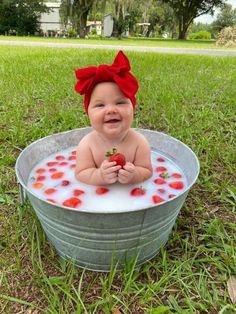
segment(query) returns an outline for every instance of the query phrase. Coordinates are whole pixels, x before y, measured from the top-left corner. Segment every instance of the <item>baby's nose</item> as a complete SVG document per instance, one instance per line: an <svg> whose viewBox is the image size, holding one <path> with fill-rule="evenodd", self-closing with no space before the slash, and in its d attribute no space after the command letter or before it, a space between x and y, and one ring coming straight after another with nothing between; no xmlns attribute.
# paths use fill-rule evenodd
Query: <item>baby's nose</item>
<svg viewBox="0 0 236 314"><path fill-rule="evenodd" d="M116 105L112 104L108 104L107 107L107 111L108 113L112 112L116 112L117 110L117 109Z"/></svg>

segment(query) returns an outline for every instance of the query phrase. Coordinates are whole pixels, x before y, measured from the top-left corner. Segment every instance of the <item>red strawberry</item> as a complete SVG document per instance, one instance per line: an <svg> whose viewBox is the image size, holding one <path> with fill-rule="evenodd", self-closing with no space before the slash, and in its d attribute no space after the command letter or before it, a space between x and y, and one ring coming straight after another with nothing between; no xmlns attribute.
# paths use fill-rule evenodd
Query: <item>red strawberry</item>
<svg viewBox="0 0 236 314"><path fill-rule="evenodd" d="M115 161L117 165L119 165L123 168L124 164L125 166L126 161L125 156L123 154L119 153L118 153L116 148L113 148L112 152L107 152L105 156L110 158L108 160L111 162Z"/></svg>
<svg viewBox="0 0 236 314"><path fill-rule="evenodd" d="M130 192L131 196L142 196L146 194L146 190L141 187L136 187L138 188L135 188Z"/></svg>
<svg viewBox="0 0 236 314"><path fill-rule="evenodd" d="M167 171L167 168L162 166L160 166L156 168L156 171L159 172L163 172Z"/></svg>
<svg viewBox="0 0 236 314"><path fill-rule="evenodd" d="M164 199L157 195L154 195L153 194L152 199L155 204L158 204L164 201Z"/></svg>
<svg viewBox="0 0 236 314"><path fill-rule="evenodd" d="M96 193L97 195L101 195L106 193L110 190L107 188L101 187L96 189Z"/></svg>
<svg viewBox="0 0 236 314"><path fill-rule="evenodd" d="M168 185L172 188L178 190L179 190L183 189L184 185L182 181L173 181L175 182L170 182Z"/></svg>
<svg viewBox="0 0 236 314"><path fill-rule="evenodd" d="M64 162L60 162L59 164L60 166L64 166L68 165L68 162L62 161Z"/></svg>
<svg viewBox="0 0 236 314"><path fill-rule="evenodd" d="M182 175L179 173L173 173L171 176L171 177L176 178L182 178Z"/></svg>
<svg viewBox="0 0 236 314"><path fill-rule="evenodd" d="M73 193L74 196L78 196L85 193L84 191L79 189L75 189L73 192Z"/></svg>
<svg viewBox="0 0 236 314"><path fill-rule="evenodd" d="M46 170L43 168L38 168L36 171L36 173L41 174L45 172Z"/></svg>
<svg viewBox="0 0 236 314"><path fill-rule="evenodd" d="M53 161L51 162L47 162L47 166L51 167L56 165L59 163L54 161Z"/></svg>
<svg viewBox="0 0 236 314"><path fill-rule="evenodd" d="M59 179L63 177L64 176L64 172L56 172L52 174L51 177L53 179Z"/></svg>
<svg viewBox="0 0 236 314"><path fill-rule="evenodd" d="M159 192L163 194L165 193L165 189L160 188L159 190L158 188L158 192Z"/></svg>
<svg viewBox="0 0 236 314"><path fill-rule="evenodd" d="M154 180L154 183L159 185L164 184L167 182L165 180L161 178L158 178Z"/></svg>
<svg viewBox="0 0 236 314"><path fill-rule="evenodd" d="M76 160L76 156L74 155L72 155L68 157L68 160Z"/></svg>
<svg viewBox="0 0 236 314"><path fill-rule="evenodd" d="M55 193L57 190L53 188L49 188L45 190L44 193L49 195Z"/></svg>
<svg viewBox="0 0 236 314"><path fill-rule="evenodd" d="M168 198L171 199L177 195L173 194L170 194L169 193Z"/></svg>
<svg viewBox="0 0 236 314"><path fill-rule="evenodd" d="M41 175L42 176L38 176L36 179L36 181L43 181L47 178L46 177Z"/></svg>
<svg viewBox="0 0 236 314"><path fill-rule="evenodd" d="M66 180L62 180L62 181L61 185L64 186L68 186L70 183L70 181Z"/></svg>
<svg viewBox="0 0 236 314"><path fill-rule="evenodd" d="M65 200L63 203L64 206L69 207L75 208L82 203L81 200L75 197L71 197L71 198Z"/></svg>
<svg viewBox="0 0 236 314"><path fill-rule="evenodd" d="M165 159L161 157L158 157L157 160L159 162L165 162Z"/></svg>
<svg viewBox="0 0 236 314"><path fill-rule="evenodd" d="M58 170L55 168L51 168L50 167L49 172L54 172Z"/></svg>
<svg viewBox="0 0 236 314"><path fill-rule="evenodd" d="M57 160L64 160L65 158L65 157L61 155L58 155L54 158Z"/></svg>

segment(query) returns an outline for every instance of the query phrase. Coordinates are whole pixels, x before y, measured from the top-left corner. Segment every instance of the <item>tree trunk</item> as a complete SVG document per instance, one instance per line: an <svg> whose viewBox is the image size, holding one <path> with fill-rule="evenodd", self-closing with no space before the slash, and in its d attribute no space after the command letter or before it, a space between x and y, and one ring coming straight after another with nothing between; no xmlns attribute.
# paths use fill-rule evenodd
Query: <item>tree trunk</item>
<svg viewBox="0 0 236 314"><path fill-rule="evenodd" d="M80 16L79 31L79 37L81 38L85 38L85 37L87 34L86 23L87 25L87 18L88 12L83 12Z"/></svg>
<svg viewBox="0 0 236 314"><path fill-rule="evenodd" d="M178 39L181 40L186 40L187 33L187 29L188 29L186 21L183 20L183 17L179 17L179 32Z"/></svg>

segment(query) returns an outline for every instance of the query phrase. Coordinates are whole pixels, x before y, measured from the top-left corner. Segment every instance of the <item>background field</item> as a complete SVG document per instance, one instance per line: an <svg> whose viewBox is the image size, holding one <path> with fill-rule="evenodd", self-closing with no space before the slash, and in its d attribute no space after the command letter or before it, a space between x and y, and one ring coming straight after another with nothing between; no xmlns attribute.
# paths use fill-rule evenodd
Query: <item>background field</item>
<svg viewBox="0 0 236 314"><path fill-rule="evenodd" d="M88 44L111 45L115 45L134 46L132 45L141 46L159 47L172 48L185 48L208 49L217 49L236 50L236 48L229 48L219 47L215 45L215 40L178 40L172 39L150 38L140 37L126 38L122 38L121 40L114 38L99 38L98 36L94 37L92 36L87 39L81 39L55 38L51 37L47 38L43 37L26 37L4 36L0 36L0 40L6 40L15 41L13 40L22 41L50 42L57 43L69 43Z"/></svg>
<svg viewBox="0 0 236 314"><path fill-rule="evenodd" d="M137 109L133 126L161 131L177 138L189 145L199 157L201 168L199 179L191 191L183 208L167 245L154 259L135 269L130 265L122 272L96 273L75 268L72 264L60 260L46 238L30 205L24 206L20 205L14 169L16 159L22 149L35 140L44 136L66 130L87 126L88 120L82 108L82 98L74 92L74 68L82 66L104 63L112 63L115 52L67 49L17 47L1 46L0 51L0 163L1 175L0 198L0 313L129 313L212 313L236 313L227 289L227 281L236 274L235 234L236 228L235 147L236 57L216 57L173 55L131 52L127 53L132 63L132 70L140 81Z"/></svg>

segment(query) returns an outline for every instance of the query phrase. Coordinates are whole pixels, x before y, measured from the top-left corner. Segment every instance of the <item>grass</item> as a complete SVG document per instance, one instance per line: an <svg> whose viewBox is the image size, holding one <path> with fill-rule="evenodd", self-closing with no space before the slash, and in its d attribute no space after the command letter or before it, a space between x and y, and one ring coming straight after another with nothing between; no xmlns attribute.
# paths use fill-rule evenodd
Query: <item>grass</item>
<svg viewBox="0 0 236 314"><path fill-rule="evenodd" d="M87 39L72 39L54 38L48 37L50 38L28 36L26 37L4 36L0 36L0 40L7 40L14 41L12 40L23 41L39 41L44 42L63 43L86 44L110 45L139 46L162 47L165 48L177 48L214 49L220 49L233 50L236 48L231 48L219 47L215 45L215 40L182 40L172 39L152 38L138 37L122 38L121 40L114 38L101 38L97 36L95 37L91 37Z"/></svg>
<svg viewBox="0 0 236 314"><path fill-rule="evenodd" d="M140 88L134 126L162 131L175 137L188 144L199 157L201 168L199 179L190 192L178 218L167 245L155 258L136 269L131 261L122 272L98 273L76 268L72 263L61 260L46 238L30 204L20 206L18 189L15 177L14 166L17 157L22 149L35 140L50 134L89 125L82 108L82 99L72 90L75 82L73 71L76 67L102 63L111 63L115 52L67 49L16 47L1 46L0 51L1 60L0 69L0 163L1 175L0 198L0 313L47 313L51 314L108 313L189 314L194 313L227 314L236 313L235 304L232 304L227 288L228 278L236 276L235 233L236 229L235 144L236 59L232 57L215 57L160 54L131 52L127 53L131 61L133 71L140 81Z"/></svg>

